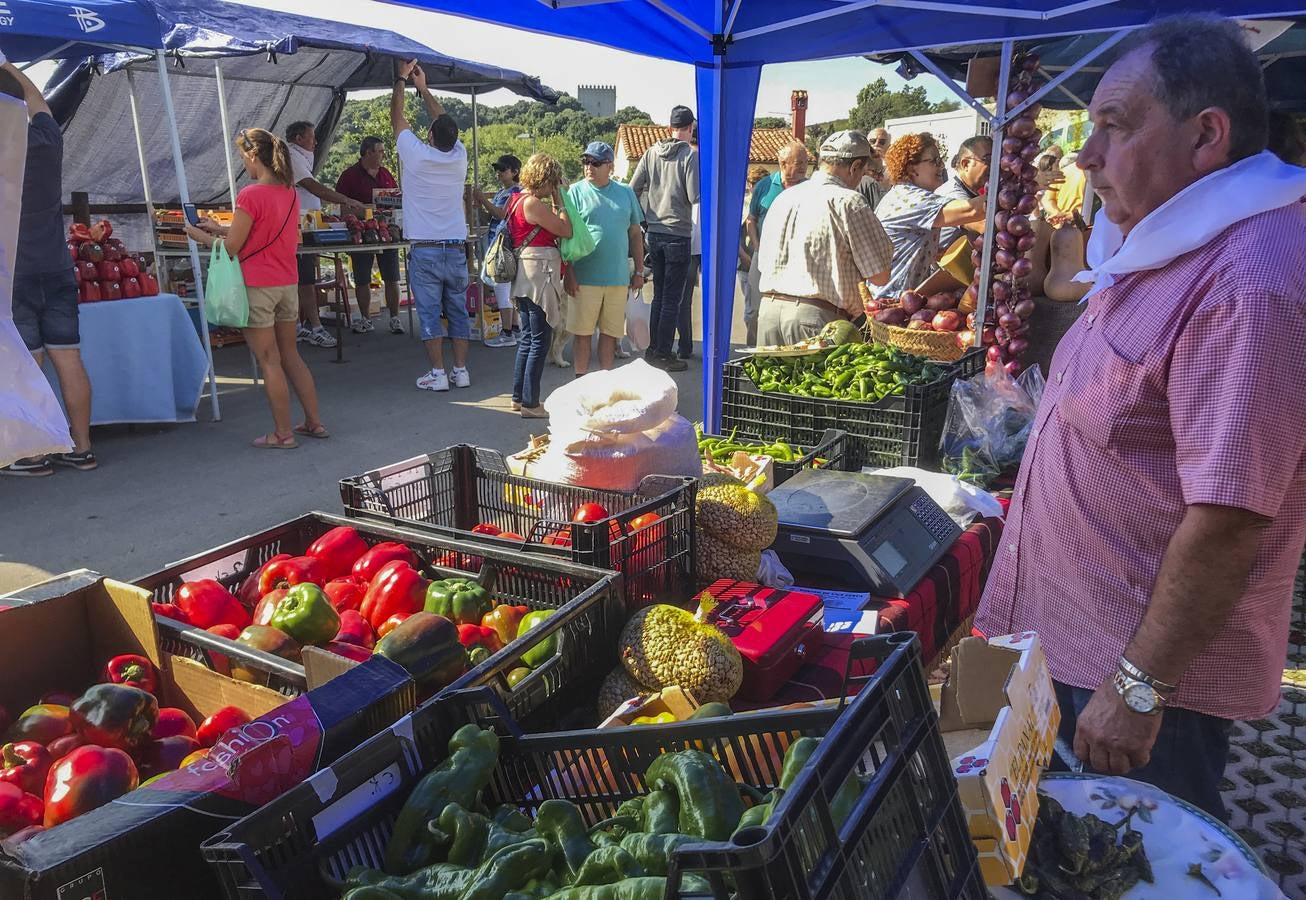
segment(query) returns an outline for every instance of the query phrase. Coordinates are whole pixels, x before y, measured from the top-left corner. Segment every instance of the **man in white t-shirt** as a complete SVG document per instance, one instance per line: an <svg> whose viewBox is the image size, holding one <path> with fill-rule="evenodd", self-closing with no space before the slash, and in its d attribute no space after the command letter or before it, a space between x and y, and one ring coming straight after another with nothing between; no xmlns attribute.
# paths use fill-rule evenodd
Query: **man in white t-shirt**
<svg viewBox="0 0 1306 900"><path fill-rule="evenodd" d="M410 241L409 274L424 344L432 368L416 380L417 386L423 390L448 391L451 379L454 387L470 387L470 379L466 366L470 325L465 301L469 283L466 245L468 234L464 205L468 153L458 137L458 126L428 89L424 73L415 60L400 65L392 93L391 117L401 169L405 238ZM431 119L427 142L414 135L404 109L406 85L410 77ZM445 371L444 352L445 329L441 317L448 320L448 336L452 339L454 363L451 375Z"/></svg>
<svg viewBox="0 0 1306 900"><path fill-rule="evenodd" d="M337 203L359 214L363 213L364 205L324 185L314 178L315 153L317 145L315 127L310 121L296 121L286 128L286 138L301 215L322 209L323 201ZM301 320L297 336L299 341L326 348L336 347L336 339L321 325L316 294L319 258L317 254L299 254L298 259L298 288Z"/></svg>

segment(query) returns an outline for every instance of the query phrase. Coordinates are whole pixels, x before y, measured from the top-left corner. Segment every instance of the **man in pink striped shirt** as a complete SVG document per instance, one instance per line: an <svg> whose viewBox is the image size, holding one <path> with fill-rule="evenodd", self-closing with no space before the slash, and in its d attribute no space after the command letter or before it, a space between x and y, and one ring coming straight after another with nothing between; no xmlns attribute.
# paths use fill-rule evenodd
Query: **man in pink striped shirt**
<svg viewBox="0 0 1306 900"><path fill-rule="evenodd" d="M1089 107L1095 130L1076 161L1088 173L1109 221L1097 229L1121 242L1103 259L1090 259L1097 280L1085 311L1056 352L1024 458L1002 546L975 623L988 636L1032 628L1042 637L1062 709L1062 735L1088 770L1139 777L1223 817L1218 785L1225 764L1231 720L1261 717L1277 707L1294 577L1306 536L1306 231L1306 184L1266 153L1267 106L1260 68L1233 22L1187 17L1159 22L1131 38L1104 76Z"/></svg>

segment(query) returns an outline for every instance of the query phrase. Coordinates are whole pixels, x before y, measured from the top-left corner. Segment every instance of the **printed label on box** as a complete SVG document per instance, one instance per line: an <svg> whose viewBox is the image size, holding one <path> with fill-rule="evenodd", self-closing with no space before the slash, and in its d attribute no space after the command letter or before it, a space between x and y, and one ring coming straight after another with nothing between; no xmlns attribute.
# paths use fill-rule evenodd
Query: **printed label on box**
<svg viewBox="0 0 1306 900"><path fill-rule="evenodd" d="M108 900L108 896L102 868L98 868L59 887L57 891L57 900Z"/></svg>

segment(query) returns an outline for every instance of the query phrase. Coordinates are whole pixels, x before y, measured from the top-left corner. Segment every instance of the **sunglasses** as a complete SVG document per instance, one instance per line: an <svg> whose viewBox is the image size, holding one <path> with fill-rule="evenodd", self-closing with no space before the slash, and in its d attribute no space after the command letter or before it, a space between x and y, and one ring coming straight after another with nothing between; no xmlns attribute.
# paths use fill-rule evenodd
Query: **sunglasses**
<svg viewBox="0 0 1306 900"><path fill-rule="evenodd" d="M871 140L871 144L879 146L886 146L891 143L890 139L886 138L876 138Z"/></svg>
<svg viewBox="0 0 1306 900"><path fill-rule="evenodd" d="M238 138L241 142L242 149L247 152L253 152L256 148L255 144L249 139L246 129L243 129L238 132Z"/></svg>
<svg viewBox="0 0 1306 900"><path fill-rule="evenodd" d="M605 165L609 162L605 160L603 161L587 157L583 157L580 163L584 166L595 167Z"/></svg>

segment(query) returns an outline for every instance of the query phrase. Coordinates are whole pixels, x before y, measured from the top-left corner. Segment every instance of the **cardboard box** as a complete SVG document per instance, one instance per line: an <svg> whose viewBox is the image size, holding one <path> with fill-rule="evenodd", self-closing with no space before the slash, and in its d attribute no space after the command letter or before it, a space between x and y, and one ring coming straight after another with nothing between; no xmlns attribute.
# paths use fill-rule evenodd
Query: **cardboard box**
<svg viewBox="0 0 1306 900"><path fill-rule="evenodd" d="M644 699L632 698L621 705L600 724L600 728L622 727L631 725L637 717L655 716L668 712L674 715L677 721L685 721L701 706L692 695L678 686L671 686Z"/></svg>
<svg viewBox="0 0 1306 900"><path fill-rule="evenodd" d="M147 592L82 569L18 594L28 603L0 609L0 703L19 712L50 689L78 692L96 682L106 659L122 653L139 653L153 660L161 677L160 706L179 706L199 722L220 707L235 704L257 718L219 741L206 759L15 846L0 842L0 897L30 900L113 900L117 898L220 898L221 890L199 851L199 844L230 822L285 791L405 714L415 703L415 686L401 668L381 658L352 670L325 688L292 700L265 687L234 681L192 660L162 652Z"/></svg>
<svg viewBox="0 0 1306 900"><path fill-rule="evenodd" d="M992 639L966 638L952 651L947 679L940 692L940 724L986 884L992 886L1010 884L1022 872L1038 810L1037 788L1042 772L1050 761L1060 720L1053 684L1037 634L1026 632Z"/></svg>

